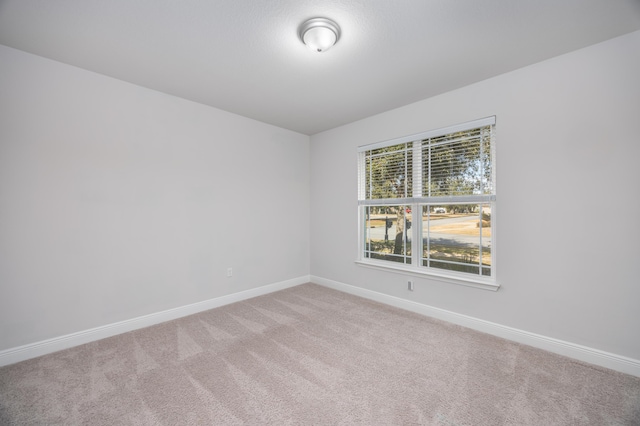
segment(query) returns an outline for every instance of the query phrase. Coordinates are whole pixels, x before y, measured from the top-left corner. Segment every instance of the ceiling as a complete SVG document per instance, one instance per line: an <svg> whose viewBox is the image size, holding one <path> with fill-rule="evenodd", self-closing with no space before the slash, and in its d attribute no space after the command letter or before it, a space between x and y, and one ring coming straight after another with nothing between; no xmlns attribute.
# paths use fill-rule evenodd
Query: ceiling
<svg viewBox="0 0 640 426"><path fill-rule="evenodd" d="M640 0L328 0L0 0L0 43L4 45L309 135L445 92L546 59L640 29ZM307 19L320 16L334 19L342 28L341 40L331 49L320 54L307 49L297 37L297 28Z"/></svg>

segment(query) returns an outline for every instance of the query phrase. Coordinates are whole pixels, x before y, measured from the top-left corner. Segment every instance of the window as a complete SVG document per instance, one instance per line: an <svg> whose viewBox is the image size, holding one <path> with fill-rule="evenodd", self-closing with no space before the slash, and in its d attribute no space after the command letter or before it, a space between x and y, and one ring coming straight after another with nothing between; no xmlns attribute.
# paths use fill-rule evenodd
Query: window
<svg viewBox="0 0 640 426"><path fill-rule="evenodd" d="M495 279L495 252L492 246L492 231L495 227L494 134L495 116L484 119L394 140L360 147L358 167L359 195L360 250L359 262L366 265L395 269L422 274L429 274L487 288L498 288Z"/></svg>

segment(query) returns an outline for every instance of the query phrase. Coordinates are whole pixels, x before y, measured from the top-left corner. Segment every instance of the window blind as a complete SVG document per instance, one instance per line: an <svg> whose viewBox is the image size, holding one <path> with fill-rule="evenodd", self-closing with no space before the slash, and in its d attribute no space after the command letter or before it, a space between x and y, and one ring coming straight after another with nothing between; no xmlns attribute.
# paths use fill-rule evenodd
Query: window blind
<svg viewBox="0 0 640 426"><path fill-rule="evenodd" d="M459 125L449 127L359 148L359 205L394 205L416 203L436 204L446 202L483 202L495 200L492 175L493 171L491 148L492 126L495 122L495 116Z"/></svg>

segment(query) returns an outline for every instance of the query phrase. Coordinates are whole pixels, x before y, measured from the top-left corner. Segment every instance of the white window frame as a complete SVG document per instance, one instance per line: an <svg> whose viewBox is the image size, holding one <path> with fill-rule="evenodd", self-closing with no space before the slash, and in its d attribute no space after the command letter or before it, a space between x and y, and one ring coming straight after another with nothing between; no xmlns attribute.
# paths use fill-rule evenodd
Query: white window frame
<svg viewBox="0 0 640 426"><path fill-rule="evenodd" d="M399 272L408 275L427 277L450 283L496 291L499 287L496 277L496 203L495 116L481 119L381 142L358 147L358 253L356 264L385 271ZM422 266L422 220L414 220L411 229L411 263L407 264L375 259L365 256L365 208L374 205L394 206L407 205L417 214L425 204L456 204L486 203L491 205L491 225L492 229L491 244L491 276L452 271L437 268ZM422 169L415 164L421 163L422 150L419 145L423 140L474 129L491 125L491 163L492 193L481 197L476 196L430 197L422 194ZM365 152L380 148L409 143L413 143L413 189L411 197L397 199L365 200L365 184L366 180L362 174L365 170Z"/></svg>

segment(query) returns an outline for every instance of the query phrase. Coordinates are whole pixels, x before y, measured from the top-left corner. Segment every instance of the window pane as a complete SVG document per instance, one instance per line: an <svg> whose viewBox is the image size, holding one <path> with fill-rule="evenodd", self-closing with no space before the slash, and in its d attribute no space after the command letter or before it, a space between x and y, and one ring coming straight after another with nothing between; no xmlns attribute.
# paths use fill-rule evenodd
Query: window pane
<svg viewBox="0 0 640 426"><path fill-rule="evenodd" d="M365 196L367 199L407 198L412 196L413 158L413 154L409 144L401 144L393 146L367 151L365 158Z"/></svg>
<svg viewBox="0 0 640 426"><path fill-rule="evenodd" d="M384 260L406 264L411 264L411 234L410 230L411 224L411 211L409 206L364 206L365 211L364 250L364 257L367 258Z"/></svg>
<svg viewBox="0 0 640 426"><path fill-rule="evenodd" d="M423 224L423 236L422 262L423 266L489 276L491 275L491 211L490 204L446 204L422 206Z"/></svg>
<svg viewBox="0 0 640 426"><path fill-rule="evenodd" d="M482 163L482 172L481 170L482 179L481 183L482 189L481 194L494 194L493 180L492 176L493 172L491 145L491 131L490 127L482 128L481 137L481 152L480 156Z"/></svg>
<svg viewBox="0 0 640 426"><path fill-rule="evenodd" d="M491 183L491 164L490 131L488 127L445 135L423 141L422 155L423 185L427 196L450 196L488 194L492 192Z"/></svg>

